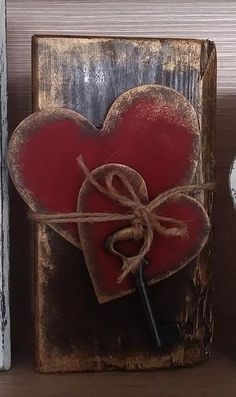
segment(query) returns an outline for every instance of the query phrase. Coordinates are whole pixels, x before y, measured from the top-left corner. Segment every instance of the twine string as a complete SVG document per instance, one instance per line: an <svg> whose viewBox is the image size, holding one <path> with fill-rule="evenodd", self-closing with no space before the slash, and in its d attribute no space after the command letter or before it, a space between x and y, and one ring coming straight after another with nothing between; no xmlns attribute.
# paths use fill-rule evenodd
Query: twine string
<svg viewBox="0 0 236 397"><path fill-rule="evenodd" d="M202 184L193 184L175 187L157 195L153 200L146 204L141 202L130 179L120 169L109 171L105 176L103 185L97 180L84 163L82 156L79 156L78 162L85 176L94 187L100 192L128 210L126 213L114 213L98 212L96 213L76 212L49 214L43 213L36 213L32 214L32 218L37 221L45 223L49 225L53 224L74 223L90 223L120 221L127 221L132 225L134 238L137 240L143 239L143 243L137 255L124 260L122 268L122 272L118 280L119 284L131 272L135 272L142 262L142 260L148 252L151 246L155 232L167 237L170 236L176 236L183 237L188 235L187 225L184 221L159 215L155 211L168 200L175 198L180 194L213 189L214 184L210 183ZM127 194L123 194L114 186L114 178L118 178L127 192Z"/></svg>

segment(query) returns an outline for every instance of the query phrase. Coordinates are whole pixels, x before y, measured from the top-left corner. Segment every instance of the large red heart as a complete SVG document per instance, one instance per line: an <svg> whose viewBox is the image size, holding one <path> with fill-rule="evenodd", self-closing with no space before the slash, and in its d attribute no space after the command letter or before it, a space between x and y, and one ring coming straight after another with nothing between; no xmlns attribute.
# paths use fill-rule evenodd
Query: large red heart
<svg viewBox="0 0 236 397"><path fill-rule="evenodd" d="M205 210L198 201L184 194L178 194L173 198L166 201L155 210L155 214L185 222L187 233L183 236L164 236L158 233L154 233L154 238L150 249L145 258L148 260L148 264L144 269L145 278L148 284L152 284L173 274L188 264L201 250L207 240L210 228L209 219ZM98 300L102 303L133 292L135 286L133 275L128 275L119 285L117 281L121 273L122 262L120 257L115 256L106 247L106 241L115 231L122 230L131 222L117 221L113 222L85 223L79 224L80 240L87 265ZM127 207L123 207L118 203L97 190L87 177L82 185L78 200L78 210L87 213L101 213L105 209L109 214L116 213L127 214ZM128 167L114 164L109 164L97 168L91 174L100 185L106 186L104 181L109 172L122 172L126 174L142 204L147 204L149 200L145 182L139 174ZM128 257L136 255L142 243L128 240L117 244L116 250ZM119 183L118 192L126 196L126 188ZM174 227L172 223L168 222L168 228Z"/></svg>
<svg viewBox="0 0 236 397"><path fill-rule="evenodd" d="M90 171L106 163L118 163L127 165L136 170L144 179L148 188L149 199L151 199L161 192L174 186L188 183L192 180L197 163L199 147L199 134L198 123L195 111L186 98L176 91L166 87L155 85L139 86L126 92L117 99L110 108L102 128L98 129L81 115L70 110L62 109L45 110L31 115L20 124L14 132L9 143L8 163L11 176L17 189L32 210L36 212L71 212L76 211L77 199L84 176L77 163L77 157L81 154ZM77 226L72 224L52 226L56 231L69 241L76 246L80 247Z"/></svg>

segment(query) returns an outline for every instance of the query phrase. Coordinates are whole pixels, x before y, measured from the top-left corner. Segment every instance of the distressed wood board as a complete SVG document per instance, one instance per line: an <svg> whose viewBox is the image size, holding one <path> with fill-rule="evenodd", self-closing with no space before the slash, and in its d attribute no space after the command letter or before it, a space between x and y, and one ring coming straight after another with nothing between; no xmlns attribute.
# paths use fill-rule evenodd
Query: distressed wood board
<svg viewBox="0 0 236 397"><path fill-rule="evenodd" d="M1 177L0 185L1 189L0 200L0 370L4 370L9 369L11 360L10 345L10 327L9 304L9 287L8 283L9 269L9 219L8 196L8 172L6 167L5 158L7 142L7 135L8 131L7 124L7 103L6 80L6 53L5 10L5 0L0 0L0 140L1 138L0 151L1 170L0 179Z"/></svg>
<svg viewBox="0 0 236 397"><path fill-rule="evenodd" d="M235 209L236 207L236 159L234 159L233 163L232 163L229 175L229 185L231 196L233 203Z"/></svg>
<svg viewBox="0 0 236 397"><path fill-rule="evenodd" d="M81 252L65 241L46 225L37 224L35 237L36 283L36 343L37 369L41 372L58 372L90 370L94 371L119 369L134 370L176 367L196 364L209 357L212 338L212 307L211 240L198 258L185 269L168 279L150 288L153 301L158 309L158 315L162 322L173 321L173 317L182 323L185 335L184 341L174 349L160 354L154 352L142 314L135 295L102 305L97 302ZM187 97L194 106L198 116L202 139L202 149L195 182L214 180L213 148L214 144L215 113L216 54L213 42L199 40L102 38L52 37L35 36L33 40L33 98L34 110L52 107L66 107L80 112L99 127L102 123L106 113L115 98L128 89L138 85L154 83L161 84L174 88ZM212 203L212 194L202 193L197 196L211 215Z"/></svg>

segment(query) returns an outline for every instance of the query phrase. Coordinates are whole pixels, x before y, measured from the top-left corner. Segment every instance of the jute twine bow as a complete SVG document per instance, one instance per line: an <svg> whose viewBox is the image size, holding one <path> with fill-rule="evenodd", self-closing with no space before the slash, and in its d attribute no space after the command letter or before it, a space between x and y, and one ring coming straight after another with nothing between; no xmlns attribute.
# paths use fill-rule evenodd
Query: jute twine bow
<svg viewBox="0 0 236 397"><path fill-rule="evenodd" d="M78 162L83 172L92 185L100 192L118 203L123 207L128 208L127 212L123 214L117 213L94 213L76 212L52 214L35 213L31 215L33 219L47 224L80 223L111 222L109 221L129 221L133 228L134 239L138 240L143 239L143 243L138 254L123 263L122 272L118 280L119 284L130 272L134 272L140 265L143 259L148 252L152 243L155 231L164 236L178 236L182 237L188 235L187 226L185 222L172 218L166 217L156 214L158 207L170 199L175 198L181 193L186 193L205 190L213 190L214 183L184 185L175 187L162 193L146 204L141 202L130 179L120 170L110 171L105 175L104 182L104 186L99 183L86 166L81 155L80 155ZM114 185L114 177L119 178L123 185L127 191L126 195L117 190ZM174 225L168 228L168 224Z"/></svg>

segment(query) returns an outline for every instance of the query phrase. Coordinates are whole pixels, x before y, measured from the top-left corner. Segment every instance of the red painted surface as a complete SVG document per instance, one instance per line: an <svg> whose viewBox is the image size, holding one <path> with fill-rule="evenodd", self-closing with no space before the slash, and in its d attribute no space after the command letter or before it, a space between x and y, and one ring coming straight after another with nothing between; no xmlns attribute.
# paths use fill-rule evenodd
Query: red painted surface
<svg viewBox="0 0 236 397"><path fill-rule="evenodd" d="M165 237L157 233L154 234L154 239L149 252L146 256L150 264L145 268L145 280L150 281L157 280L163 278L176 271L187 264L198 252L206 240L209 230L208 219L204 210L196 201L185 195L181 195L178 200L170 200L160 206L154 213L186 222L188 233L185 237ZM92 242L89 255L93 257L94 268L92 265L90 270L97 295L106 296L108 300L113 296L118 295L127 290L134 288L134 283L133 276L129 275L119 286L117 280L121 273L121 260L113 255L106 251L104 243L109 235L115 231L125 227L124 223L120 222L92 224L84 224L82 229L86 240ZM87 194L83 195L83 212L101 212L105 208L110 212L124 213L125 209L121 207L117 204L97 191L94 187L90 187ZM128 256L132 256L137 254L142 243L133 243L130 241L125 243L121 242L116 245L116 249ZM177 225L162 223L166 228L174 227Z"/></svg>
<svg viewBox="0 0 236 397"><path fill-rule="evenodd" d="M188 119L191 113L188 108L188 117L185 118L186 100L177 93L176 97L180 105L176 106L173 90L161 88L163 94L152 95L142 92L131 99L128 95L125 106L111 108L103 127L100 131L88 121L71 111L58 110L58 117L53 122L49 110L30 117L30 124L22 125L16 130L10 143L10 153L13 146L14 158L12 162L11 171L12 178L25 201L29 201L27 192L31 193L31 208L40 212L77 212L77 201L80 188L84 180L84 175L78 165L77 158L82 155L85 163L91 171L104 164L115 163L127 165L137 171L145 180L150 200L156 197L159 193L177 185L189 183L192 179L198 156L199 138L196 120ZM181 201L169 202L159 208L158 213L181 220L187 221L189 238L170 237L166 238L156 234L150 251L147 256L150 260L150 265L146 270L146 278L150 280L167 276L169 271L175 271L196 253L203 241L203 231L206 226L206 219L202 208L194 204L185 196ZM109 234L122 227L122 223L114 223L86 225L86 232L93 243L93 248L96 258L96 278L99 290L111 295L129 289L132 283L129 277L118 287L117 282L121 265L119 258L113 258L104 250L104 241ZM82 211L95 212L123 211L122 209L96 191L87 200ZM57 230L62 234L66 231L69 235L69 240L78 245L79 241L78 229L76 224L56 225ZM129 254L137 249L137 245L128 243L122 247ZM160 109L157 98L161 98Z"/></svg>
<svg viewBox="0 0 236 397"><path fill-rule="evenodd" d="M170 122L168 118L157 117L154 121L149 121L142 117L147 112L154 111L156 106L155 102L149 99L141 102L142 110L142 116L140 116L140 103L129 108L124 112L121 120L116 122L112 133L102 134L89 123L81 125L76 124L74 120L59 120L52 123L48 123L33 131L19 149L17 161L20 167L20 172L23 186L30 190L36 201L41 211L60 212L67 212L76 211L76 203L81 184L84 179L84 175L78 166L77 158L81 153L85 163L90 170L107 163L118 163L127 165L139 172L146 182L150 198L154 197L160 192L176 185L184 183L191 175L191 166L192 148L196 144L197 136L193 134L182 125ZM62 228L68 228L75 241L79 238L76 225L63 225Z"/></svg>

